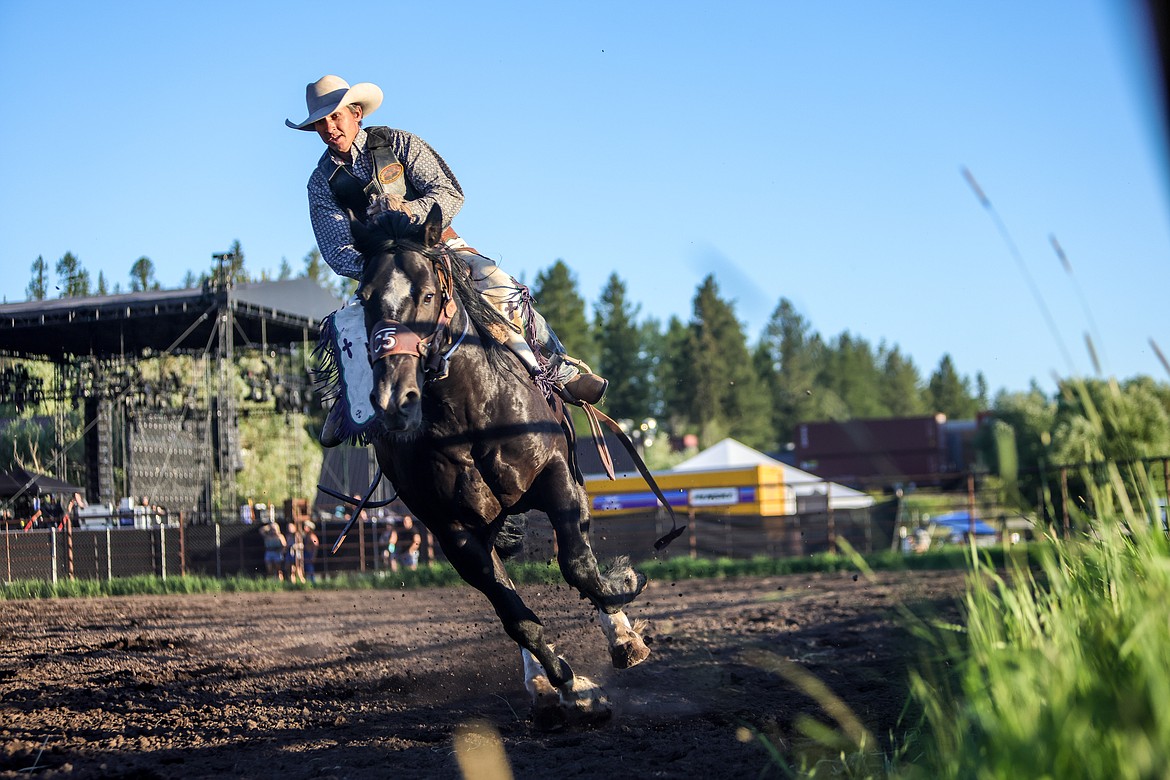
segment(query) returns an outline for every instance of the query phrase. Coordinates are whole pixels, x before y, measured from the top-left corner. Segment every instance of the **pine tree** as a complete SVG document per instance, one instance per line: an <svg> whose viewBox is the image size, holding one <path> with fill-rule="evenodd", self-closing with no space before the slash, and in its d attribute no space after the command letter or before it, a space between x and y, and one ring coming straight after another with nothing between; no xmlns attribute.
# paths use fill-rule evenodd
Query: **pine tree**
<svg viewBox="0 0 1170 780"><path fill-rule="evenodd" d="M332 286L333 272L324 261L318 248L314 247L303 258L303 271L301 276L317 282L323 286Z"/></svg>
<svg viewBox="0 0 1170 780"><path fill-rule="evenodd" d="M103 272L99 271L95 293L97 296L105 296L109 294L108 286Z"/></svg>
<svg viewBox="0 0 1170 780"><path fill-rule="evenodd" d="M668 369L666 365L667 353L666 336L659 321L654 318L648 318L639 326L639 341L641 345L647 397L647 412L649 416L664 420L667 416L665 400L665 387Z"/></svg>
<svg viewBox="0 0 1170 780"><path fill-rule="evenodd" d="M812 332L810 326L789 300L782 297L765 327L756 351L756 364L771 398L773 411L773 425L781 442L791 441L796 427L800 423L817 419L814 393L820 368L825 358L825 348L818 335Z"/></svg>
<svg viewBox="0 0 1170 780"><path fill-rule="evenodd" d="M770 402L749 353L742 326L736 318L732 304L721 299L714 277L709 275L700 286L694 301L694 311L686 352L695 381L689 393L687 414L699 430L701 442L705 445L713 444L725 435L731 435L749 446L771 448L777 443L772 426Z"/></svg>
<svg viewBox="0 0 1170 780"><path fill-rule="evenodd" d="M978 410L982 411L990 408L989 387L986 378L982 371L978 371L975 378L976 386L976 395L975 399L978 405Z"/></svg>
<svg viewBox="0 0 1170 780"><path fill-rule="evenodd" d="M237 238L232 244L228 252L229 258L229 277L233 284L244 283L249 282L249 276L245 268L245 258L240 241Z"/></svg>
<svg viewBox="0 0 1170 780"><path fill-rule="evenodd" d="M944 354L937 369L932 374L928 384L927 397L934 412L944 413L949 419L968 419L974 417L978 410L976 401L971 393L969 380L959 375L949 354Z"/></svg>
<svg viewBox="0 0 1170 780"><path fill-rule="evenodd" d="M59 282L60 297L83 297L89 295L89 274L85 271L77 257L70 252L66 252L56 264L56 270Z"/></svg>
<svg viewBox="0 0 1170 780"><path fill-rule="evenodd" d="M879 418L889 415L882 402L880 390L882 383L882 378L873 349L867 341L846 331L839 335L830 345L821 376L821 384L832 390L842 403L847 417L861 419Z"/></svg>
<svg viewBox="0 0 1170 780"><path fill-rule="evenodd" d="M26 290L27 300L43 300L47 297L48 279L48 267L42 256L38 256L32 263L31 268L32 278Z"/></svg>
<svg viewBox="0 0 1170 780"><path fill-rule="evenodd" d="M610 386L606 396L606 409L609 416L640 422L652 413L648 384L648 364L642 341L642 332L636 321L639 308L627 301L625 283L615 274L611 274L598 302L594 308L594 330L598 351L598 365L593 368L610 380Z"/></svg>
<svg viewBox="0 0 1170 780"><path fill-rule="evenodd" d="M154 278L155 267L150 258L142 255L132 266L130 272L130 291L140 291L157 290L160 286Z"/></svg>
<svg viewBox="0 0 1170 780"><path fill-rule="evenodd" d="M534 304L570 355L593 366L597 361L596 348L586 315L584 300L579 293L576 279L562 259L558 259L553 265L537 274L535 282L531 289Z"/></svg>
<svg viewBox="0 0 1170 780"><path fill-rule="evenodd" d="M677 434L685 433L690 420L689 410L691 391L694 383L693 368L690 362L688 348L690 333L688 326L677 317L672 316L660 337L659 348L655 350L658 356L656 390L661 402L656 416L666 420L668 429Z"/></svg>
<svg viewBox="0 0 1170 780"><path fill-rule="evenodd" d="M356 281L337 275L324 261L317 247L313 247L303 258L303 270L299 277L311 279L327 290L334 291L340 298L348 298L356 288Z"/></svg>
<svg viewBox="0 0 1170 780"><path fill-rule="evenodd" d="M903 356L898 347L887 349L884 344L879 347L879 358L882 374L880 391L883 405L887 414L894 417L917 416L927 412L923 397L922 382L918 369L910 358Z"/></svg>

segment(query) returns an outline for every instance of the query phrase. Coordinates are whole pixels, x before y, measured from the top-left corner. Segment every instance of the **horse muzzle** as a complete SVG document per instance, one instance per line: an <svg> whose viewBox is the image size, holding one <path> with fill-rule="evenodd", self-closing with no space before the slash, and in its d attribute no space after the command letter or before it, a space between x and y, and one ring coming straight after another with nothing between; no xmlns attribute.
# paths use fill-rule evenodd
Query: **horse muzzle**
<svg viewBox="0 0 1170 780"><path fill-rule="evenodd" d="M421 426L422 416L421 370L419 362L409 359L400 359L393 361L381 361L374 366L374 379L371 401L383 428L388 432L410 432Z"/></svg>
<svg viewBox="0 0 1170 780"><path fill-rule="evenodd" d="M384 427L388 432L408 432L417 428L421 423L421 409L422 363L428 351L429 339L422 337L407 324L393 320L379 320L371 330L369 342L371 362L374 368L374 386L370 399Z"/></svg>

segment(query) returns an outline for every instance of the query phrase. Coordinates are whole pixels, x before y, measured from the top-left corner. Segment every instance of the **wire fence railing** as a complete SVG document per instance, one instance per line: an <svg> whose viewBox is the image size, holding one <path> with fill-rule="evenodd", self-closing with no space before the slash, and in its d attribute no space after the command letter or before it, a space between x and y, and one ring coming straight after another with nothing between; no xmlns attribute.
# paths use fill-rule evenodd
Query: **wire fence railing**
<svg viewBox="0 0 1170 780"><path fill-rule="evenodd" d="M420 540L415 562L403 556L404 540L390 550L391 531L401 519L375 516L355 523L336 555L329 552L348 519L319 511L312 520L313 534L308 534L307 513L294 522L288 538L297 537L299 560L282 555L279 567L267 564L263 523L242 523L239 515L191 521L185 516L161 518L155 527L74 527L65 521L55 528L26 528L20 523L0 524L0 576L4 581L82 579L106 580L137 575L168 577L195 574L219 577L292 576L293 559L308 579L330 578L351 572L387 576L399 568L444 561L443 551L423 525L415 524ZM676 508L677 521L687 528L666 550L656 551L652 545L672 528L670 516L660 508L612 515L601 513L590 520L589 537L597 559L602 563L621 555L636 561L683 556L702 558L796 557L841 550L843 541L859 552L922 549L915 536L927 526L926 517L907 509L900 496L892 496L866 507L832 508L824 501L798 501L796 514L769 516L742 514L729 507ZM985 528L992 525L995 540L1014 538L1011 521L998 508L997 491L972 489L954 500ZM528 514L524 548L517 559L528 562L554 562L558 547L549 521L537 511ZM277 512L278 527L287 531L289 522ZM965 522L951 532L959 539L967 527ZM1049 517L1046 521L1059 525L1060 518ZM317 546L307 543L315 534Z"/></svg>
<svg viewBox="0 0 1170 780"><path fill-rule="evenodd" d="M227 522L208 524L179 524L146 529L109 527L93 529L68 527L25 530L7 525L0 533L0 575L5 581L83 579L107 580L137 575L152 575L164 578L189 574L256 577L275 576L265 560L266 547L260 525ZM668 549L656 553L652 544L672 527L665 512L653 511L618 517L600 517L591 521L590 540L599 561L625 555L637 561L655 557L706 557L799 556L833 549L837 539L844 538L858 550L870 551L890 546L895 521L888 506L879 505L869 509L814 513L778 518L711 513L681 514L680 519L688 528ZM323 520L313 525L319 545L303 547L304 572L311 578L328 578L347 572L389 576L395 569L445 560L440 546L420 523L417 564L404 555L405 540L392 552L387 541L393 520L377 518L357 522L336 554L328 553L346 523L342 520ZM529 513L525 545L517 560L555 562L557 547L551 525L542 514ZM287 572L287 556L279 567Z"/></svg>

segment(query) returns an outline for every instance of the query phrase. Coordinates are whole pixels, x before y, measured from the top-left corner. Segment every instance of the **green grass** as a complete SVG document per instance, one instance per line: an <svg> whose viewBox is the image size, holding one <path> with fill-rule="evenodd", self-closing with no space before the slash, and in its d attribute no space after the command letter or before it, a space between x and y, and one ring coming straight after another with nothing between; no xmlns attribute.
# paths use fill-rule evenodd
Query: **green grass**
<svg viewBox="0 0 1170 780"><path fill-rule="evenodd" d="M919 765L902 773L908 777L955 778L1163 778L1170 777L1170 548L1166 536L1138 523L1127 534L1124 523L1098 524L1082 539L1046 547L1036 570L1014 565L1001 577L983 560L975 559L966 598L966 631L934 632L925 638L945 662L925 665L911 680L913 695L926 714L927 739Z"/></svg>

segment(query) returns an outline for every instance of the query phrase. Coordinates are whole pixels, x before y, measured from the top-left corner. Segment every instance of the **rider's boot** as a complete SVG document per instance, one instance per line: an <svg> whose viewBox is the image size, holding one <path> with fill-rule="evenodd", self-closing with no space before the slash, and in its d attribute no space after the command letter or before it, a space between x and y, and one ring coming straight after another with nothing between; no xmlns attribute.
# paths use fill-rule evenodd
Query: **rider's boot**
<svg viewBox="0 0 1170 780"><path fill-rule="evenodd" d="M609 381L596 374L583 362L568 356L562 344L545 320L531 304L527 289L504 271L492 260L476 253L464 251L459 254L470 266L472 283L484 298L513 326L502 340L517 356L534 377L545 376L561 389L563 396L570 402L595 404L601 401ZM534 346L541 350L543 360L537 357Z"/></svg>
<svg viewBox="0 0 1170 780"><path fill-rule="evenodd" d="M563 352L555 353L542 365L532 347L520 332L509 327L502 342L518 357L532 376L537 378L544 376L560 389L565 400L575 404L586 403L593 405L599 403L608 385L608 380L592 372L586 364L570 357Z"/></svg>
<svg viewBox="0 0 1170 780"><path fill-rule="evenodd" d="M343 440L341 430L343 417L340 403L335 403L330 409L321 431L319 439L323 447L330 448L338 446Z"/></svg>

